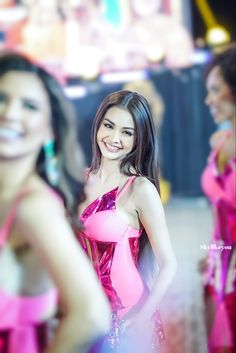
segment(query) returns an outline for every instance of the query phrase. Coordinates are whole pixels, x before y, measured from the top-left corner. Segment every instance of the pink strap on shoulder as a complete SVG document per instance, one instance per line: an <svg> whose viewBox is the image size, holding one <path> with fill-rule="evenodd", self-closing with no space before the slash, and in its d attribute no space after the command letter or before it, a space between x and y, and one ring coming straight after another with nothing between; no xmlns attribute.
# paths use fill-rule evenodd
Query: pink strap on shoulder
<svg viewBox="0 0 236 353"><path fill-rule="evenodd" d="M5 221L2 226L2 229L0 229L0 248L2 247L6 240L10 232L11 227L14 221L15 216L18 205L20 201L29 191L30 190L24 189L17 195L17 196L9 211L6 217Z"/></svg>
<svg viewBox="0 0 236 353"><path fill-rule="evenodd" d="M131 176L126 182L123 187L122 187L120 191L118 191L116 199L117 201L123 194L132 183L135 180L136 176Z"/></svg>
<svg viewBox="0 0 236 353"><path fill-rule="evenodd" d="M220 151L224 145L226 140L232 133L231 131L226 130L225 132L224 130L224 134L222 138L222 139L217 147L213 150L214 154L215 157Z"/></svg>

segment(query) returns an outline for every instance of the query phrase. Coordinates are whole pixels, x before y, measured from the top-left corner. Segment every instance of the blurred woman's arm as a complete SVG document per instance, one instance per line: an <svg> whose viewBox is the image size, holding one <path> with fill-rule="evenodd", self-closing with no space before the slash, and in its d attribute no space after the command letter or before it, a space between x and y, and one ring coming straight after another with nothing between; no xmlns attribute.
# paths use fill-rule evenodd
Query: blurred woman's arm
<svg viewBox="0 0 236 353"><path fill-rule="evenodd" d="M50 347L49 346L46 353L68 353L72 352L81 353L85 351L89 346L98 336L106 334L109 329L109 318L110 316L109 307L102 290L85 254L79 246L65 217L64 209L58 199L49 193L35 192L24 199L18 211L17 219L20 229L41 259L46 268L50 274L59 292L60 298L63 308L63 315Z"/></svg>

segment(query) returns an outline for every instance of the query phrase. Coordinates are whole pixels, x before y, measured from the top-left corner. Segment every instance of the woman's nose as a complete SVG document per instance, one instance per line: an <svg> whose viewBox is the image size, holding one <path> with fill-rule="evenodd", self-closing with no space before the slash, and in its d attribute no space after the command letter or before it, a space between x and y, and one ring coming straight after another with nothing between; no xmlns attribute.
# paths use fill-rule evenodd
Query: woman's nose
<svg viewBox="0 0 236 353"><path fill-rule="evenodd" d="M114 143L115 142L119 142L120 140L120 132L117 130L113 130L113 131L110 137L112 142Z"/></svg>
<svg viewBox="0 0 236 353"><path fill-rule="evenodd" d="M8 100L4 105L3 110L3 114L0 115L4 116L2 117L8 120L16 120L18 119L19 111L19 107L16 101L12 100Z"/></svg>

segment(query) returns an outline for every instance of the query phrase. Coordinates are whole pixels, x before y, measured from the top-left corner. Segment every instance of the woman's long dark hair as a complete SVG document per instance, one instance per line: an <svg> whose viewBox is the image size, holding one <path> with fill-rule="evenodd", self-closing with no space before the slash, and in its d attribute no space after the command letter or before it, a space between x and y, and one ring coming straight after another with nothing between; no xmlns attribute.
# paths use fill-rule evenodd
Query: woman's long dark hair
<svg viewBox="0 0 236 353"><path fill-rule="evenodd" d="M103 101L99 107L93 124L92 133L93 158L89 173L96 173L100 167L101 161L101 153L97 141L97 133L100 126L107 111L114 106L125 110L129 112L133 118L135 129L135 136L133 150L121 161L120 168L121 173L130 176L134 175L146 177L153 183L160 194L159 177L159 155L157 137L150 108L146 99L140 94L126 90L122 90L108 95ZM146 245L150 246L149 240L146 233L144 231L140 240L140 244L139 259Z"/></svg>
<svg viewBox="0 0 236 353"><path fill-rule="evenodd" d="M64 198L64 200L70 211L75 207L78 199L82 193L82 167L77 165L77 171L78 178L75 178L73 174L75 174L71 167L71 163L68 158L72 151L68 151L69 143L75 149L79 149L74 133L75 129L75 115L71 104L65 96L61 86L54 77L43 68L33 62L24 55L12 52L5 52L0 55L0 77L9 72L10 71L27 72L35 74L42 83L48 95L51 112L51 123L55 139L55 152L59 158L59 174L60 172L59 182L57 186L52 185L46 172L46 164L44 152L42 147L36 163L36 169L39 175L51 186L61 193ZM82 161L78 161L79 165Z"/></svg>
<svg viewBox="0 0 236 353"><path fill-rule="evenodd" d="M97 132L107 111L114 106L128 111L132 116L135 127L135 137L134 146L131 152L121 161L120 172L128 176L135 175L139 176L141 175L146 177L154 184L160 194L159 179L159 156L157 140L151 112L147 100L138 93L125 90L121 91L115 92L107 96L100 105L96 114L92 129L92 137L93 157L91 166L89 172L96 173L100 167L101 159L101 153L97 141Z"/></svg>

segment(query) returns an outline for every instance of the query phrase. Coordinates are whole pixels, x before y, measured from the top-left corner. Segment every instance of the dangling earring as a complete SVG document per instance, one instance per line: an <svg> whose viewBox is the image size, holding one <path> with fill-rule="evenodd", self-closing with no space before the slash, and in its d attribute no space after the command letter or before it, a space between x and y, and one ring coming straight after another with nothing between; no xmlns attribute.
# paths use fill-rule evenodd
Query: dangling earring
<svg viewBox="0 0 236 353"><path fill-rule="evenodd" d="M43 148L45 156L45 168L47 177L51 185L56 186L58 183L59 175L58 164L58 160L55 153L55 142L53 139L49 139L44 145Z"/></svg>

